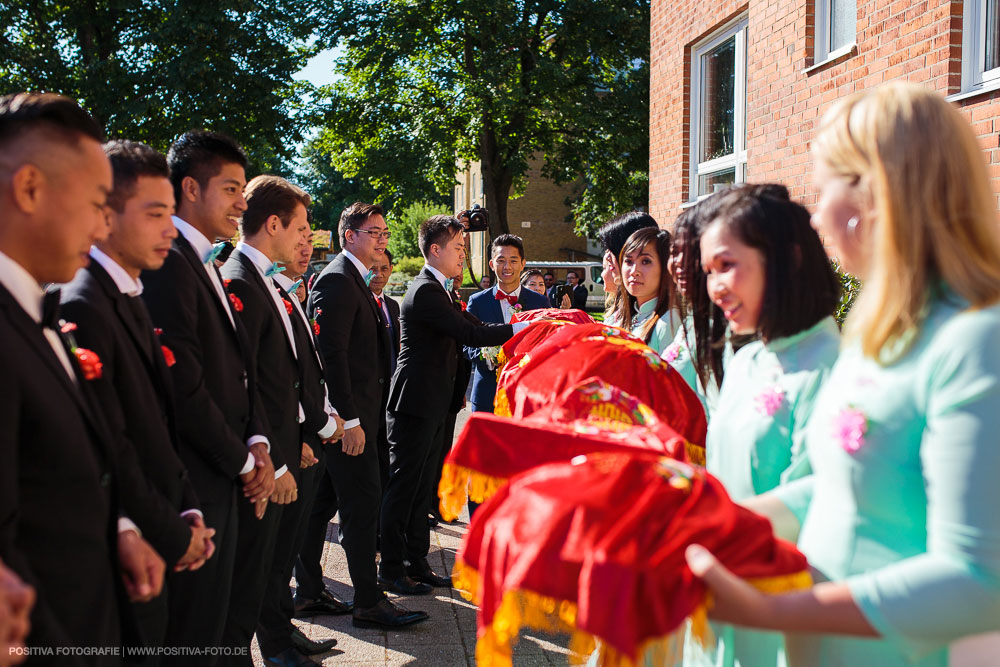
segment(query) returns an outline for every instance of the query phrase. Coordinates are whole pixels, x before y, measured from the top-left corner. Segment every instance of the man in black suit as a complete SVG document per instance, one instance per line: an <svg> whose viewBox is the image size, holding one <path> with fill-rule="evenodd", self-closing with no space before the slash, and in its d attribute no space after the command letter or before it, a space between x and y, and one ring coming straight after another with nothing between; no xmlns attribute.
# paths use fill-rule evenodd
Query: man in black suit
<svg viewBox="0 0 1000 667"><path fill-rule="evenodd" d="M342 545L345 551L355 594L352 623L358 627L401 627L427 618L426 613L408 611L388 600L378 588L375 561L379 503L382 496L377 450L377 439L384 393L389 381L391 339L369 285L375 260L383 253L390 236L381 206L357 203L347 207L341 215L338 232L343 250L321 273L309 297L309 311L318 325L318 340L325 367L330 400L345 421L345 431L340 448L331 448L327 466L339 506ZM308 528L301 559L317 570L323 541L316 542L317 531ZM321 487L311 519L314 525L328 523L330 506L320 501L330 495ZM305 599L317 599L322 591L321 579L311 581L312 589L297 591Z"/></svg>
<svg viewBox="0 0 1000 667"><path fill-rule="evenodd" d="M62 291L61 314L76 326L73 334L78 344L96 353L103 363L102 377L91 382L101 410L113 431L122 433L156 494L129 515L138 523L146 538L173 569L198 569L215 549L210 539L215 532L205 526L198 499L176 450L176 434L167 362L140 297L143 287L139 277L143 270L159 270L177 233L170 218L174 205L165 157L146 145L118 140L104 146L112 165L114 189L109 197L109 236L91 247L91 260ZM148 603L134 605L144 643L150 646L163 646L167 626L168 596L165 592Z"/></svg>
<svg viewBox="0 0 1000 667"><path fill-rule="evenodd" d="M576 309L585 310L588 296L588 292L586 287L580 283L580 277L578 271L571 269L566 273L566 284L572 287L572 307ZM559 305L553 300L554 307L562 307Z"/></svg>
<svg viewBox="0 0 1000 667"><path fill-rule="evenodd" d="M213 240L232 237L246 205L242 192L245 182L246 157L241 148L229 138L217 133L197 131L183 134L171 147L167 157L177 210L173 220L178 232L161 270L142 273L143 297L163 344L171 350L176 362L170 367L177 421L179 452L201 502L206 524L216 529L216 554L202 569L177 581L171 593L167 643L179 646L219 646L225 628L236 559L238 537L238 504L253 503L260 518L275 487L269 442L243 328L234 311L241 307L238 297L228 298L213 257Z"/></svg>
<svg viewBox="0 0 1000 667"><path fill-rule="evenodd" d="M425 221L419 230L419 242L426 264L408 288L401 310L401 345L399 361L392 381L388 406L390 457L390 480L383 499L381 514L382 545L379 578L391 591L407 594L430 593L432 586L450 586L450 578L436 575L429 566L428 488L433 466L429 462L439 443L455 385L459 350L462 345L483 346L502 344L526 324L481 324L473 321L454 307L451 276L461 273L465 256L464 225L452 217L440 214Z"/></svg>
<svg viewBox="0 0 1000 667"><path fill-rule="evenodd" d="M399 353L400 341L400 328L399 324L400 306L396 300L384 293L384 289L392 273L393 267L392 253L387 249L373 263L373 275L369 286L379 307L385 325L388 329L392 345L390 351L390 375L394 373ZM380 413L380 424L377 444L382 488L385 489L388 482L389 472L389 450L385 408L388 400L388 391L383 394L383 409Z"/></svg>
<svg viewBox="0 0 1000 667"><path fill-rule="evenodd" d="M241 556L236 561L226 629L223 635L224 646L246 647L246 654L231 662L249 664L249 649L267 590L275 607L280 587L288 584L275 581L292 559L291 545L299 522L298 487L302 449L300 422L304 417L300 396L298 358L291 318L291 305L272 278L280 272L277 262L290 262L307 236L309 195L281 177L262 175L251 180L243 191L247 204L240 225L241 239L220 271L229 294L240 304L237 315L246 332L251 373L257 378L257 387L264 410L275 471L275 490L271 497L272 506L260 521L249 504L240 505L237 551ZM270 647L262 653L269 663L285 665L312 664L290 644ZM313 648L317 653L328 649L332 644ZM284 532L284 541L278 541L279 532Z"/></svg>
<svg viewBox="0 0 1000 667"><path fill-rule="evenodd" d="M97 408L88 381L101 375L97 359L59 333L57 291L45 296L41 284L67 282L87 261L88 247L106 233L105 208L112 184L111 167L100 145L101 131L93 119L70 99L50 94L22 93L0 97L0 384L5 390L0 406L0 532L0 558L37 593L27 646L52 650L61 646L119 648L125 597L150 600L162 586L163 562L136 531L118 522L120 478L135 471L119 469L117 442ZM89 664L116 664L119 659L112 655L88 659ZM70 654L63 664L84 664L84 658Z"/></svg>

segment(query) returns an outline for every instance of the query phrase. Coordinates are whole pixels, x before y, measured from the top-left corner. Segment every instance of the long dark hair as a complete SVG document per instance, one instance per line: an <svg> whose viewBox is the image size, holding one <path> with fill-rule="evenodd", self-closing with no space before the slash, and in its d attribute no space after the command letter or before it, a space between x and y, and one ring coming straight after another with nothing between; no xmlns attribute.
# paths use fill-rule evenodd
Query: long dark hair
<svg viewBox="0 0 1000 667"><path fill-rule="evenodd" d="M819 236L810 223L810 214L804 207L784 197L774 197L769 190L733 189L722 194L710 225L721 224L744 244L759 251L764 256L765 284L761 313L757 328L759 337L766 341L791 336L807 329L834 313L839 302L841 287L828 259Z"/></svg>
<svg viewBox="0 0 1000 667"><path fill-rule="evenodd" d="M671 236L668 231L647 227L634 232L623 246L618 256L619 270L623 272L622 263L627 254L638 252L647 247L654 249L661 267L660 280L657 292L657 303L653 314L647 321L638 335L643 341L648 343L656 324L662 316L670 311L675 302L673 280L668 267L671 244ZM618 289L622 306L620 327L631 330L632 323L638 312L637 301L635 297L628 293L625 285L624 274Z"/></svg>

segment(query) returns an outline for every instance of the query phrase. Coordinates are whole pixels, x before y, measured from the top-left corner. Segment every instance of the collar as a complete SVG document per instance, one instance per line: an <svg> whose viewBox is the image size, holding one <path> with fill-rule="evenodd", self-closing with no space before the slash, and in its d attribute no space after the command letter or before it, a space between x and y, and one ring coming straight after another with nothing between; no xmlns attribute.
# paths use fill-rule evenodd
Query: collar
<svg viewBox="0 0 1000 667"><path fill-rule="evenodd" d="M238 250L250 260L264 279L266 285L266 273L272 266L272 261L261 251L255 247L243 241L239 241L235 248ZM275 275L281 275L280 273Z"/></svg>
<svg viewBox="0 0 1000 667"><path fill-rule="evenodd" d="M440 271L429 264L425 263L424 268L432 273L432 275L436 278L443 288L448 289L444 286L446 285L447 277Z"/></svg>
<svg viewBox="0 0 1000 667"><path fill-rule="evenodd" d="M110 276L121 293L130 296L136 297L141 295L143 291L143 286L140 279L133 279L131 275L113 259L102 251L96 246L91 246L90 255L93 261L96 261Z"/></svg>
<svg viewBox="0 0 1000 667"><path fill-rule="evenodd" d="M21 307L36 323L40 324L42 313L41 303L44 296L44 291L37 281L19 264L0 251L0 282L11 294Z"/></svg>
<svg viewBox="0 0 1000 667"><path fill-rule="evenodd" d="M518 285L516 289L511 292L505 292L505 294L511 295L515 296L519 298L521 292L522 286ZM496 296L497 292L501 291L499 285L495 285L492 289L493 289L494 297Z"/></svg>
<svg viewBox="0 0 1000 667"><path fill-rule="evenodd" d="M764 343L764 347L771 352L776 353L786 349L794 345L799 344L805 340L814 336L821 335L829 336L840 339L840 331L835 320L831 315L823 318L812 326L795 334L786 337L780 338Z"/></svg>
<svg viewBox="0 0 1000 667"><path fill-rule="evenodd" d="M652 313L655 309L657 305L658 299L655 297L645 303L638 309L637 313L647 315Z"/></svg>
<svg viewBox="0 0 1000 667"><path fill-rule="evenodd" d="M274 274L272 277L287 293L295 282L295 281L290 278L286 276L285 272Z"/></svg>
<svg viewBox="0 0 1000 667"><path fill-rule="evenodd" d="M367 274L370 269L370 267L365 266L361 261L348 250L344 249L342 252L355 266L363 279Z"/></svg>
<svg viewBox="0 0 1000 667"><path fill-rule="evenodd" d="M385 295L384 290L381 293L377 294L374 291L372 292L373 296L377 299L384 298Z"/></svg>
<svg viewBox="0 0 1000 667"><path fill-rule="evenodd" d="M179 233L183 235L188 242L192 245L199 259L204 263L204 259L211 251L213 247L212 242L194 227L176 215L171 217L174 224Z"/></svg>

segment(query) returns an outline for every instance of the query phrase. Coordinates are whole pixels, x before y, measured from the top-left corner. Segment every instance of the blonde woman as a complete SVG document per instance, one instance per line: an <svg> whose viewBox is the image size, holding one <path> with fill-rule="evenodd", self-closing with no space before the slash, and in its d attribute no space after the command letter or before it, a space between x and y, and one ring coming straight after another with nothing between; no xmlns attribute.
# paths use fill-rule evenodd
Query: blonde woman
<svg viewBox="0 0 1000 667"><path fill-rule="evenodd" d="M818 574L812 590L784 595L764 596L733 576L699 545L688 548L688 564L713 590L715 618L742 625L784 631L790 665L946 665L961 660L955 640L1000 628L1000 446L1000 254L995 207L980 149L969 124L940 95L909 84L894 84L838 102L824 118L813 146L820 195L813 221L845 268L864 280L865 287L845 326L844 347L816 401L804 438L814 474L747 502L753 509L769 515L779 533L794 538Z"/></svg>

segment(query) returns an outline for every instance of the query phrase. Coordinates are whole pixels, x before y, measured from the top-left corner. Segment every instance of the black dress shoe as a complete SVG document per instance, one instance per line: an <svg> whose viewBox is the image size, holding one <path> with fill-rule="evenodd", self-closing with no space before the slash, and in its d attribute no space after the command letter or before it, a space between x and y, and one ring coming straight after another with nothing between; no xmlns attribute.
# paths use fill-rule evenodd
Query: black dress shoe
<svg viewBox="0 0 1000 667"><path fill-rule="evenodd" d="M409 568L407 571L409 578L416 582L434 587L443 588L448 588L452 587L452 582L450 577L440 576L435 573L429 568L420 570Z"/></svg>
<svg viewBox="0 0 1000 667"><path fill-rule="evenodd" d="M349 613L353 610L353 602L344 602L335 597L328 590L323 590L320 594L319 598L315 600L301 599L295 600L295 617L299 618L320 615L341 615Z"/></svg>
<svg viewBox="0 0 1000 667"><path fill-rule="evenodd" d="M316 667L318 664L311 660L293 648L289 648L275 656L268 657L264 657L264 665L273 665L281 667Z"/></svg>
<svg viewBox="0 0 1000 667"><path fill-rule="evenodd" d="M407 575L393 579L387 579L379 575L378 580L379 585L392 592L402 595L425 595L432 592L432 586L426 583L422 583L414 580Z"/></svg>
<svg viewBox="0 0 1000 667"><path fill-rule="evenodd" d="M410 611L394 603L384 597L375 606L367 608L354 608L352 623L354 627L383 629L384 628L396 629L428 619L428 615L421 611Z"/></svg>
<svg viewBox="0 0 1000 667"><path fill-rule="evenodd" d="M300 629L296 628L291 632L291 640L293 647L303 654L308 656L321 654L327 652L337 644L337 640L333 638L318 641L310 640Z"/></svg>

